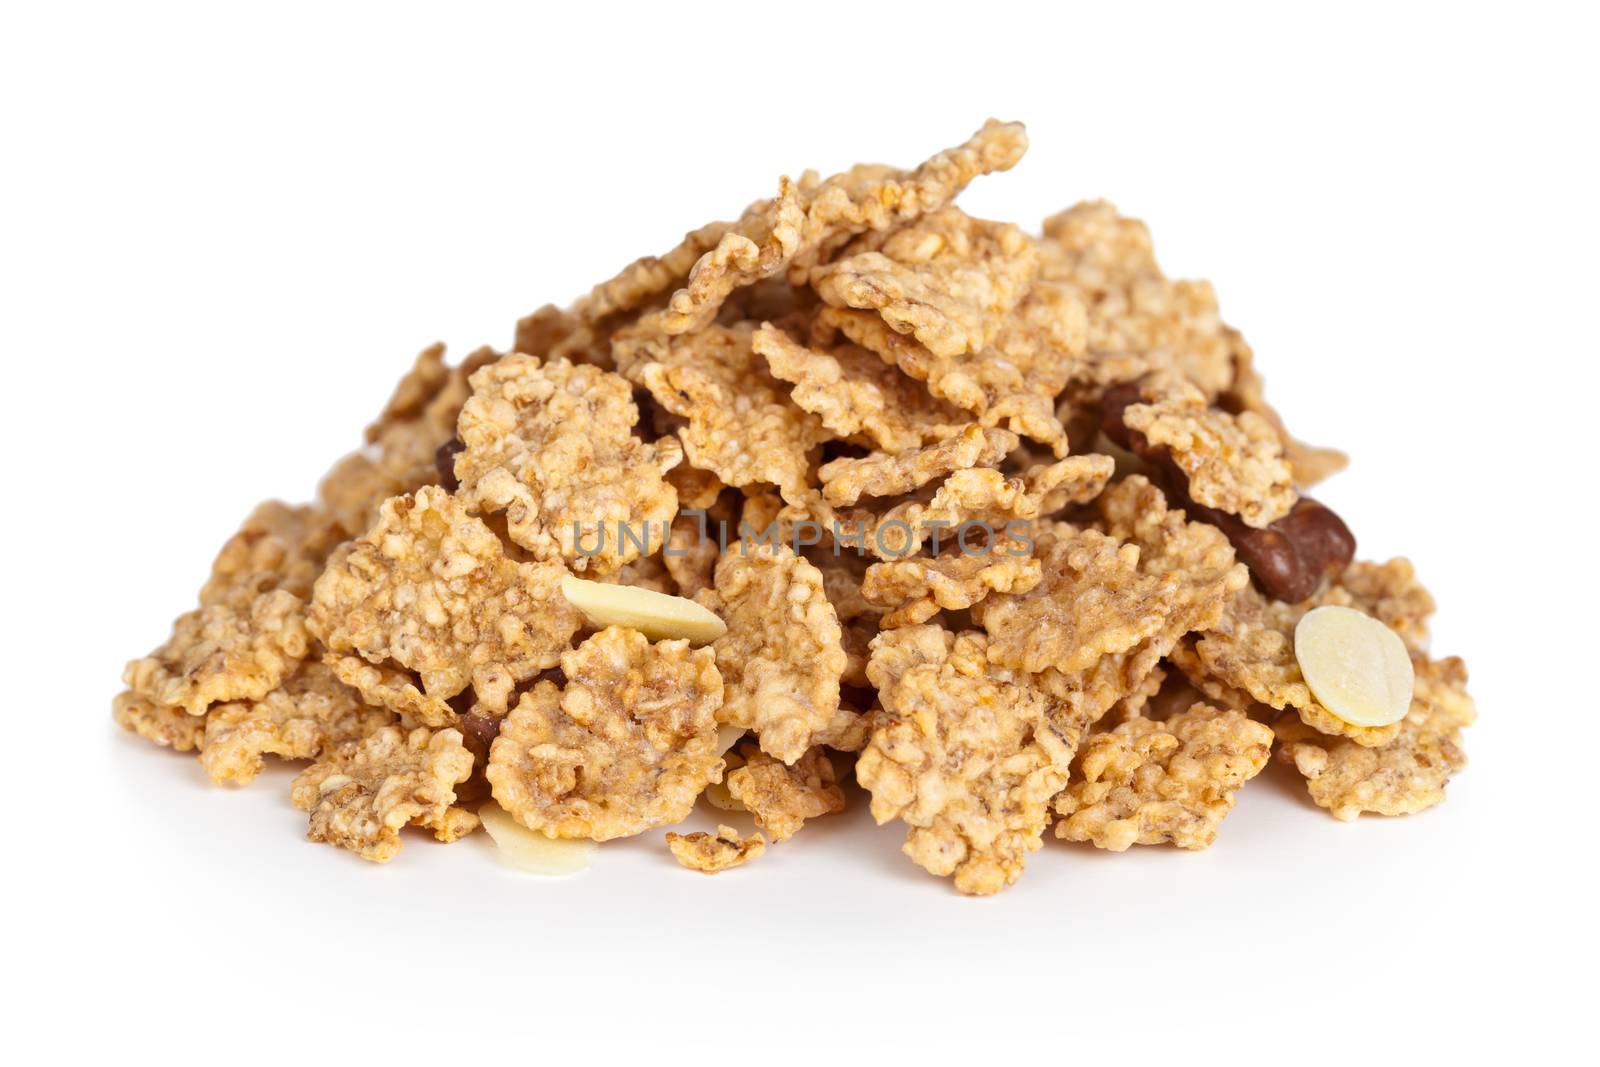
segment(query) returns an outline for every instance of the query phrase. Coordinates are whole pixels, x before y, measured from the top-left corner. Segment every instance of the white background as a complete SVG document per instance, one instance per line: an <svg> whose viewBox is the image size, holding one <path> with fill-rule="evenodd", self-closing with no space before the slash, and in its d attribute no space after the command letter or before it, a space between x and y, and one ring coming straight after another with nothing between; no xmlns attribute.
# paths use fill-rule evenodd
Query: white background
<svg viewBox="0 0 1600 1067"><path fill-rule="evenodd" d="M895 1054L1147 1058L1443 1062L1469 1050L1534 1056L1587 1033L1592 1007L1595 696L1594 430L1597 216L1595 24L1576 8L1246 10L1026 8L987 0L966 5L659 5L655 10L304 5L8 5L0 22L5 489L9 848L5 963L12 1046L155 1052L178 1060L340 1062L398 1049L402 1061L537 1062L568 1041L660 1059L679 1044L707 1062L751 1057L847 1062L878 1044ZM1209 852L1141 849L1117 856L1048 841L1017 886L993 900L966 900L898 855L899 829L873 827L861 806L732 874L707 879L675 868L656 836L606 848L587 875L553 884L505 872L482 837L446 849L417 837L385 868L307 843L282 770L239 792L208 787L197 764L120 734L108 715L122 662L158 644L205 575L212 553L261 497L305 498L425 343L508 345L516 316L573 297L629 260L773 191L777 175L871 159L910 165L992 116L1026 120L1034 148L1015 172L982 180L961 201L970 212L1029 224L1082 198L1104 196L1150 223L1169 274L1208 277L1258 353L1272 397L1302 438L1345 447L1354 464L1318 494L1350 520L1367 558L1409 554L1440 601L1434 649L1467 657L1483 720L1466 737L1472 763L1442 808L1409 819L1335 823L1277 769L1251 784Z"/></svg>

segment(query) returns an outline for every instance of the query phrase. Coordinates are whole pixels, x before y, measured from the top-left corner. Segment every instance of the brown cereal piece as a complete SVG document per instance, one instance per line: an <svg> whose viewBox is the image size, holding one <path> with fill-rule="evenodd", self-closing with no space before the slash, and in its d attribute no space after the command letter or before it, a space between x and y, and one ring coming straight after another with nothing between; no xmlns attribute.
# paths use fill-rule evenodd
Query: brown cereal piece
<svg viewBox="0 0 1600 1067"><path fill-rule="evenodd" d="M685 286L674 293L657 319L666 334L685 334L707 326L732 291L789 270L803 270L842 241L865 232L880 231L943 207L975 177L1008 169L1020 159L1028 144L1021 124L989 121L963 145L938 153L909 173L872 165L858 167L820 182L808 176L797 183L782 178L777 197L753 205L736 225L694 263Z"/></svg>
<svg viewBox="0 0 1600 1067"><path fill-rule="evenodd" d="M1143 433L1152 448L1164 448L1187 479L1187 493L1200 505L1236 514L1249 526L1262 528L1287 514L1298 498L1293 475L1277 431L1261 416L1249 411L1234 415L1210 405L1202 391L1186 382L1166 378L1159 386L1144 390L1148 401L1127 406L1122 417L1128 429Z"/></svg>
<svg viewBox="0 0 1600 1067"><path fill-rule="evenodd" d="M608 371L559 359L544 364L534 356L511 354L476 372L471 379L473 393L461 410L458 433L465 449L454 460L461 500L479 513L505 512L510 538L540 559L564 559L575 572L599 577L611 574L641 556L641 545L621 533L625 529L644 539L667 527L678 507L676 489L663 476L683 458L675 438L647 445L631 432L640 415L627 380Z"/></svg>
<svg viewBox="0 0 1600 1067"><path fill-rule="evenodd" d="M732 827L719 825L714 835L703 832L694 832L684 835L668 832L666 838L669 850L681 866L704 873L713 874L739 866L762 855L766 848L766 839L759 833L744 838Z"/></svg>
<svg viewBox="0 0 1600 1067"><path fill-rule="evenodd" d="M951 358L987 349L1004 317L1023 299L1040 267L1035 242L1014 225L974 219L952 205L931 213L886 235L871 248L812 269L811 286L832 306L876 311L895 332L913 337L936 357Z"/></svg>
<svg viewBox="0 0 1600 1067"><path fill-rule="evenodd" d="M425 487L413 495L394 498L384 504L377 527L337 554L315 586L309 626L332 653L356 653L371 663L390 662L419 674L423 693L432 700L448 700L471 684L479 701L503 710L513 685L557 664L582 620L559 590L565 569L559 561L536 563L510 560L499 538L456 499L438 487Z"/></svg>
<svg viewBox="0 0 1600 1067"><path fill-rule="evenodd" d="M683 819L707 785L721 780L722 765L715 714L723 698L723 684L710 649L692 650L684 639L651 643L636 630L610 626L562 657L565 690L545 680L536 684L503 721L491 748L486 772L495 800L523 825L559 837L611 840Z"/></svg>
<svg viewBox="0 0 1600 1067"><path fill-rule="evenodd" d="M736 224L726 222L713 222L688 233L676 247L659 256L647 256L634 261L612 278L595 286L574 308L573 317L586 323L599 323L647 306L682 285L699 259L717 246L719 242ZM530 324L527 331L532 335L536 324ZM519 347L519 351L537 352L533 349Z"/></svg>
<svg viewBox="0 0 1600 1067"><path fill-rule="evenodd" d="M1195 650L1198 635L1187 635L1170 650L1167 658L1189 684L1213 704L1238 710L1248 709L1256 702L1250 694L1229 684L1210 672Z"/></svg>
<svg viewBox="0 0 1600 1067"><path fill-rule="evenodd" d="M1156 263L1148 230L1141 221L1121 217L1109 203L1089 201L1045 220L1041 245L1044 278L1065 285L1087 310L1087 356L1074 376L1101 384L1130 380L1150 371L1169 370L1197 385L1208 397L1215 397L1233 383L1233 333L1222 323L1213 289L1208 282L1168 280Z"/></svg>
<svg viewBox="0 0 1600 1067"><path fill-rule="evenodd" d="M478 349L453 369L444 364L444 345L435 345L420 353L411 371L402 379L380 417L366 429L366 447L339 460L319 484L319 501L349 537L359 536L377 522L379 509L385 500L440 481L435 455L454 436L458 414L470 391L466 380L476 369L497 358L491 349Z"/></svg>
<svg viewBox="0 0 1600 1067"><path fill-rule="evenodd" d="M1012 530L1014 524L1031 525L1033 520L1075 503L1091 501L1102 490L1115 465L1109 457L1090 454L1032 467L1019 476L1008 476L990 467L955 471L925 500L914 496L878 515L847 513L827 516L881 559L899 559L914 553L944 530L944 537L959 537L962 526L987 527L993 537ZM821 510L831 512L819 498Z"/></svg>
<svg viewBox="0 0 1600 1067"><path fill-rule="evenodd" d="M1415 688L1412 705L1397 735L1381 747L1362 745L1358 740L1326 736L1292 720L1276 727L1281 743L1280 756L1305 776L1312 800L1342 821L1354 820L1364 812L1395 816L1414 813L1442 802L1447 781L1467 765L1459 731L1476 720L1476 708L1466 690L1467 674L1464 662L1454 656L1440 661L1414 654Z"/></svg>
<svg viewBox="0 0 1600 1067"><path fill-rule="evenodd" d="M301 598L309 597L313 584L333 550L348 536L326 510L314 505L292 506L273 499L258 505L239 530L226 542L214 560L210 578L200 592L201 605L226 601L239 583L261 582L261 575L270 575L272 587L284 589Z"/></svg>
<svg viewBox="0 0 1600 1067"><path fill-rule="evenodd" d="M433 727L460 726L459 717L446 700L423 693L418 675L389 664L372 664L356 654L324 653L323 660L339 682L355 690L369 706L385 709L399 715L403 725L410 729L419 725Z"/></svg>
<svg viewBox="0 0 1600 1067"><path fill-rule="evenodd" d="M278 685L310 651L304 600L285 590L273 587L277 577L265 571L238 578L212 592L214 599L177 619L168 641L148 656L128 663L122 679L134 693L156 703L183 708L194 717L204 715L208 706L218 702L259 699Z"/></svg>
<svg viewBox="0 0 1600 1067"><path fill-rule="evenodd" d="M755 745L745 743L739 751L744 763L727 774L728 793L754 816L757 825L769 833L774 844L794 836L806 820L842 811L845 806L844 794L838 785L835 770L823 748L814 746L792 765L786 765L763 752Z"/></svg>
<svg viewBox="0 0 1600 1067"><path fill-rule="evenodd" d="M853 505L863 496L885 497L902 495L959 470L997 465L1018 443L1016 435L1004 430L983 428L974 424L954 435L929 445L893 453L879 451L860 458L844 457L825 464L817 471L824 497L833 506Z"/></svg>
<svg viewBox="0 0 1600 1067"><path fill-rule="evenodd" d="M266 753L288 760L310 759L341 741L360 738L392 722L392 714L366 705L358 693L340 682L329 667L318 661L308 661L291 677L259 701L229 703L213 707L205 719L205 740L200 759L213 783L248 784L262 771Z"/></svg>
<svg viewBox="0 0 1600 1067"><path fill-rule="evenodd" d="M932 396L973 414L985 426L1005 425L1018 434L1049 446L1057 456L1065 454L1068 448L1065 428L1056 417L1051 378L1030 377L1025 366L1003 353L991 350L949 358L936 357L914 339L899 334L874 312L829 307L818 313L819 325L837 330L854 344L871 351L912 378L926 383ZM1032 361L1040 366L1065 361L1039 350ZM1013 338L1031 336L1020 329L1003 335L1015 349L1022 344Z"/></svg>
<svg viewBox="0 0 1600 1067"><path fill-rule="evenodd" d="M989 653L997 664L1036 672L1051 668L1063 672L1079 671L1094 665L1102 657L1128 650L1160 630L1174 607L1174 582L1140 572L1140 547L1122 542L1097 530L1060 525L1035 530L1036 545L1045 578L1024 592L985 599L974 609L973 617L989 634Z"/></svg>
<svg viewBox="0 0 1600 1067"><path fill-rule="evenodd" d="M726 688L718 721L755 731L762 750L790 765L797 761L838 716L840 679L847 664L838 617L827 596L821 571L786 545L762 544L743 548L735 542L724 552L716 567L714 589L702 594L701 602L724 618L729 630L712 645Z"/></svg>
<svg viewBox="0 0 1600 1067"><path fill-rule="evenodd" d="M936 556L875 563L867 569L861 592L869 602L891 609L879 623L885 629L926 622L941 610L961 610L973 607L991 593L1023 594L1038 584L1043 576L1041 561L1030 555L1027 543L1001 534L983 551L969 554L959 549Z"/></svg>
<svg viewBox="0 0 1600 1067"><path fill-rule="evenodd" d="M290 795L296 807L310 813L309 840L328 843L354 851L364 859L387 863L402 847L398 832L409 823L428 827L440 841L453 841L476 827L477 817L455 806L455 787L469 778L473 761L455 728L434 732L422 727L407 733L398 727L387 725L361 738L344 741L332 747L295 779Z"/></svg>
<svg viewBox="0 0 1600 1067"><path fill-rule="evenodd" d="M892 451L909 450L959 431L972 417L955 406L932 397L925 386L861 346L845 344L824 351L799 344L773 325L765 324L753 334L752 349L765 359L773 376L793 385L789 396L798 407L817 416L827 430L840 437L864 436L879 448Z"/></svg>
<svg viewBox="0 0 1600 1067"><path fill-rule="evenodd" d="M1056 823L1056 837L1089 842L1111 851L1122 851L1134 844L1172 843L1183 849L1203 849L1213 843L1219 824L1232 808L1237 790L1264 767L1270 756L1273 732L1240 713L1199 703L1163 722L1136 717L1107 732L1088 738L1078 758L1079 775L1055 801L1055 811L1065 817Z"/></svg>
<svg viewBox="0 0 1600 1067"><path fill-rule="evenodd" d="M1307 601L1293 604L1268 598L1252 586L1235 593L1214 628L1195 643L1195 653L1206 674L1277 710L1292 707L1306 724L1327 735L1347 737L1368 748L1386 745L1402 731L1402 722L1374 728L1346 723L1317 702L1305 681L1294 652L1294 631L1303 615L1318 606L1337 605L1355 608L1390 626L1415 653L1421 649L1427 638L1426 620L1433 610L1433 600L1417 581L1409 561L1398 559L1382 564L1353 562L1335 583Z"/></svg>
<svg viewBox="0 0 1600 1067"><path fill-rule="evenodd" d="M1065 784L1077 737L1063 732L1051 721L1049 700L1022 677L996 668L989 661L984 634L971 631L956 636L933 624L886 631L875 640L868 670L883 705L878 724L856 765L857 780L872 794L871 811L878 824L898 817L909 826L903 852L931 873L954 877L957 890L965 893L990 895L1019 877L1027 853L1039 849L1051 799Z"/></svg>
<svg viewBox="0 0 1600 1067"><path fill-rule="evenodd" d="M787 389L769 374L764 361L751 350L753 329L748 324L735 327L714 326L674 341L659 353L663 358L641 365L637 375L662 407L689 420L679 433L690 464L714 472L725 484L741 487L764 483L778 486L788 501L803 497L809 477L809 451L829 435L818 419L790 402Z"/></svg>
<svg viewBox="0 0 1600 1067"><path fill-rule="evenodd" d="M156 703L129 690L119 694L113 701L114 720L125 729L157 745L169 747L178 752L198 751L204 742L205 718L189 714L184 708Z"/></svg>
<svg viewBox="0 0 1600 1067"><path fill-rule="evenodd" d="M1246 569L1236 562L1226 537L1208 524L1187 522L1179 510L1168 508L1161 492L1141 476L1128 476L1098 498L1100 532L1138 549L1138 575L1159 581L1167 607L1161 625L1129 648L1104 656L1088 667L1067 671L1051 665L1036 675L1036 683L1064 708L1063 714L1082 726L1095 722L1120 699L1138 688L1184 635L1216 625L1230 597L1249 581ZM975 617L1005 598L993 597L975 610Z"/></svg>

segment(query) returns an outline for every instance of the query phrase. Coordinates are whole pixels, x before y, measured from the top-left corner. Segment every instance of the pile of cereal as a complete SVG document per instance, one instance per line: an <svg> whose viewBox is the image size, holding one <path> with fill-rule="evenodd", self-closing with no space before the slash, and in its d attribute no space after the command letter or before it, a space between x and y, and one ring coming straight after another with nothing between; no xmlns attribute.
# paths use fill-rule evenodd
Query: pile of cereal
<svg viewBox="0 0 1600 1067"><path fill-rule="evenodd" d="M1277 754L1335 818L1413 813L1437 803L1464 761L1459 733L1475 716L1462 662L1426 651L1431 600L1404 559L1360 563L1347 525L1304 493L1345 459L1293 439L1265 399L1249 346L1221 320L1210 285L1164 277L1144 225L1096 201L1046 219L1041 235L967 215L951 202L972 179L1016 165L1027 144L1020 124L995 122L910 171L866 164L824 180L808 171L730 223L709 223L663 254L640 259L565 310L547 305L519 322L512 352L478 351L451 367L438 346L422 352L356 450L332 466L311 505L262 504L220 551L198 601L160 648L128 665L114 716L129 731L197 757L216 783L248 783L270 756L310 762L291 787L312 838L386 862L411 824L451 842L484 825L504 851L541 870L573 870L593 844L679 823L702 797L719 811L748 813L759 832L666 834L672 856L706 873L746 863L846 805L852 775L877 822L903 821L906 856L964 893L991 894L1014 882L1046 834L1118 852L1136 844L1208 847L1242 787Z"/></svg>

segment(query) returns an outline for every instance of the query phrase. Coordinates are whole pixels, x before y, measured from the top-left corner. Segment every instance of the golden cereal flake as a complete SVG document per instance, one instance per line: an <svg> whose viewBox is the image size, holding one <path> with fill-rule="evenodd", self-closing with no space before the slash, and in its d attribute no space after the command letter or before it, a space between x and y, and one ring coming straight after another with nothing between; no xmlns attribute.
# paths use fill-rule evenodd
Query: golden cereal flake
<svg viewBox="0 0 1600 1067"><path fill-rule="evenodd" d="M238 583L258 581L261 575L272 575L272 585L306 599L332 551L349 537L326 510L314 505L291 506L272 499L257 506L238 532L226 542L214 560L210 578L200 592L201 605L227 600Z"/></svg>
<svg viewBox="0 0 1600 1067"><path fill-rule="evenodd" d="M883 706L871 737L856 766L857 780L870 792L872 817L881 824L897 817L909 825L903 852L931 873L953 877L962 893L991 894L1012 883L1020 875L1027 852L1039 849L1051 798L1065 785L1077 737L1063 734L1051 720L1049 700L1023 678L990 664L985 636L972 631L956 636L935 625L923 625L888 631L875 638L869 672Z"/></svg>
<svg viewBox="0 0 1600 1067"><path fill-rule="evenodd" d="M433 727L460 726L460 717L444 699L423 693L418 675L389 664L373 664L356 654L324 653L323 660L338 681L356 691L368 705L389 710L399 716L403 725L410 729L418 725Z"/></svg>
<svg viewBox="0 0 1600 1067"><path fill-rule="evenodd" d="M935 556L875 563L867 569L861 592L868 601L891 610L880 621L883 629L926 622L941 610L971 609L991 593L1022 594L1037 586L1043 575L1041 561L1030 554L1027 543L1001 534L981 552L968 553L957 549Z"/></svg>
<svg viewBox="0 0 1600 1067"><path fill-rule="evenodd" d="M1094 529L1078 529L1060 523L1052 528L1034 530L1044 578L1024 592L986 598L974 610L973 617L989 634L989 653L997 664L1037 672L1050 668L1072 673L1093 666L1101 657L1125 651L1162 629L1175 600L1174 583L1139 571L1140 547L1121 542Z"/></svg>
<svg viewBox="0 0 1600 1067"><path fill-rule="evenodd" d="M1212 627L1221 616L1230 596L1249 582L1245 566L1237 563L1224 534L1207 524L1187 522L1181 511L1167 507L1162 493L1141 476L1129 476L1111 487L1097 499L1099 532L1137 550L1137 572L1141 579L1154 579L1161 585L1166 606L1160 626L1125 650L1103 656L1089 666L1070 671L1049 665L1036 676L1036 683L1058 702L1072 721L1084 726L1096 721L1119 700L1137 689L1184 635ZM1004 598L991 598L974 611L976 617Z"/></svg>
<svg viewBox="0 0 1600 1067"><path fill-rule="evenodd" d="M168 641L148 656L128 663L122 679L135 694L160 704L184 708L190 715L201 716L212 703L259 699L276 687L310 651L304 600L286 590L273 588L277 577L264 571L237 579L209 603L178 618Z"/></svg>
<svg viewBox="0 0 1600 1067"><path fill-rule="evenodd" d="M472 684L478 701L504 710L513 685L557 664L582 620L559 590L565 569L560 562L522 563L508 558L500 539L456 499L437 487L425 487L412 496L395 497L384 504L377 527L336 555L316 584L309 626L331 652L356 653L373 664L388 661L417 673L427 697L445 701Z"/></svg>
<svg viewBox="0 0 1600 1067"><path fill-rule="evenodd" d="M689 421L679 432L690 464L715 473L726 484L739 487L762 483L778 486L787 501L803 497L809 477L809 452L830 435L817 418L791 403L787 388L771 376L764 361L751 349L753 328L747 324L735 327L714 326L675 340L661 353L662 359L642 364L637 376L663 408Z"/></svg>
<svg viewBox="0 0 1600 1067"><path fill-rule="evenodd" d="M819 312L818 323L837 330L852 343L873 352L911 378L924 382L933 397L971 413L983 426L1005 426L1020 435L1049 446L1058 457L1068 450L1065 428L1056 417L1052 377L1029 374L1029 361L1041 367L1055 360L1048 349L1035 351L1023 361L993 350L952 357L937 357L915 339L899 334L874 312L830 307ZM1020 327L1003 335L1021 358L1023 345L1038 349L1038 340Z"/></svg>
<svg viewBox="0 0 1600 1067"><path fill-rule="evenodd" d="M669 334L688 333L708 325L732 291L790 270L804 270L844 240L867 231L881 231L945 206L975 177L1011 168L1020 159L1028 144L1021 124L989 121L962 145L939 153L909 172L873 165L860 166L820 182L807 175L798 183L782 178L776 198L757 203L694 264L685 286L672 295L666 308L656 315L660 329Z"/></svg>
<svg viewBox="0 0 1600 1067"><path fill-rule="evenodd" d="M765 359L773 376L792 385L790 397L798 407L817 416L827 430L840 437L864 436L882 450L899 451L915 448L959 431L971 418L970 414L931 395L924 384L910 377L865 348L847 343L825 350L803 346L771 324L765 324L753 334L752 349Z"/></svg>
<svg viewBox="0 0 1600 1067"><path fill-rule="evenodd" d="M1228 686L1243 690L1253 699L1279 710L1292 707L1304 722L1324 734L1347 737L1368 748L1386 745L1401 732L1401 722L1379 727L1353 725L1345 722L1318 703L1305 681L1294 651L1294 631L1303 615L1318 606L1337 605L1358 609L1391 627L1414 653L1420 651L1427 639L1427 620L1433 609L1433 599L1417 581L1409 561L1398 559L1382 564L1356 562L1324 590L1301 604L1290 604L1267 597L1251 586L1241 589L1230 600L1215 626L1197 640L1194 651L1206 673Z"/></svg>
<svg viewBox="0 0 1600 1067"><path fill-rule="evenodd" d="M1044 278L1065 285L1087 310L1087 356L1076 376L1101 383L1131 380L1146 372L1168 370L1194 383L1209 397L1215 397L1231 384L1234 372L1232 335L1220 318L1214 291L1208 282L1168 280L1157 265L1149 233L1141 221L1121 217L1109 203L1089 201L1045 220L1041 248Z"/></svg>
<svg viewBox="0 0 1600 1067"><path fill-rule="evenodd" d="M1233 415L1211 406L1200 390L1186 382L1167 379L1163 386L1144 392L1150 400L1127 407L1123 418L1130 429L1143 433L1152 446L1163 447L1186 476L1189 495L1201 505L1238 515L1246 524L1261 529L1287 514L1298 499L1292 470L1285 459L1278 434L1264 418L1248 411Z"/></svg>
<svg viewBox="0 0 1600 1067"><path fill-rule="evenodd" d="M1134 844L1171 843L1186 849L1203 849L1213 843L1219 824L1232 808L1237 790L1264 767L1270 756L1273 731L1239 713L1199 703L1163 722L1136 717L1085 741L1079 757L1078 775L1055 801L1055 811L1065 817L1056 823L1056 837L1089 842L1111 851L1122 851Z"/></svg>
<svg viewBox="0 0 1600 1067"><path fill-rule="evenodd" d="M1459 731L1476 719L1475 705L1466 690L1467 674L1463 661L1455 657L1435 661L1420 655L1412 657L1416 680L1412 705L1397 734L1378 748L1359 743L1359 739L1331 737L1293 720L1275 726L1281 743L1280 756L1305 776L1312 800L1340 820L1349 821L1366 812L1392 816L1415 813L1442 802L1447 781L1467 765Z"/></svg>
<svg viewBox="0 0 1600 1067"><path fill-rule="evenodd" d="M178 752L198 751L203 743L206 719L192 715L182 708L161 704L140 696L130 690L120 694L113 700L113 716L118 725L159 746L169 747Z"/></svg>
<svg viewBox="0 0 1600 1067"><path fill-rule="evenodd" d="M460 413L458 435L465 448L454 460L462 500L481 513L505 511L509 536L539 559L564 559L575 572L598 576L611 574L659 545L678 505L676 490L664 476L683 456L675 438L647 445L631 432L639 416L628 382L614 373L560 359L545 363L532 356L511 354L476 372L471 379L473 392Z"/></svg>
<svg viewBox="0 0 1600 1067"><path fill-rule="evenodd" d="M392 714L366 705L358 693L341 683L330 668L318 661L308 661L288 680L258 701L227 703L212 708L205 720L205 740L200 759L213 783L246 784L262 771L266 753L288 760L310 759L341 741L359 738L393 722Z"/></svg>
<svg viewBox="0 0 1600 1067"><path fill-rule="evenodd" d="M996 466L1018 443L1017 436L1005 430L989 429L973 424L956 434L929 445L897 452L876 452L860 458L844 457L823 465L817 472L825 500L836 507L855 504L862 496L885 497L902 495L959 470Z"/></svg>
<svg viewBox="0 0 1600 1067"><path fill-rule="evenodd" d="M543 680L524 695L502 724L491 748L486 774L495 800L524 826L560 837L606 841L684 819L707 784L720 781L722 768L716 716L724 686L710 649L691 650L686 640L651 643L637 631L613 626L594 635L562 659L565 689Z"/></svg>
<svg viewBox="0 0 1600 1067"><path fill-rule="evenodd" d="M426 827L441 841L453 841L477 826L476 816L454 806L456 786L470 777L473 759L455 728L434 732L422 727L408 733L390 725L363 737L336 744L295 779L290 795L296 807L310 813L309 840L328 843L357 852L364 859L386 863L402 847L398 832L409 823Z"/></svg>
<svg viewBox="0 0 1600 1067"><path fill-rule="evenodd" d="M1014 225L974 219L952 205L929 214L870 243L875 246L813 269L810 281L820 296L832 306L876 311L895 332L913 337L938 358L952 358L988 348L1004 316L1020 302L1038 272L1039 260L1034 241Z"/></svg>
<svg viewBox="0 0 1600 1067"><path fill-rule="evenodd" d="M839 619L826 594L822 572L787 546L766 544L743 546L735 542L724 552L716 568L714 589L702 594L702 603L723 617L729 631L712 645L727 690L718 721L755 731L762 750L790 765L800 759L839 714L839 686L846 662Z"/></svg>
<svg viewBox="0 0 1600 1067"><path fill-rule="evenodd" d="M845 808L845 797L837 782L835 769L824 749L815 745L792 765L786 765L761 751L758 746L747 743L739 749L743 764L728 773L726 786L730 797L753 815L757 826L771 835L773 843L785 841L799 831L804 821L839 812Z"/></svg>
<svg viewBox="0 0 1600 1067"><path fill-rule="evenodd" d="M666 840L670 851L679 864L687 869L713 874L739 866L762 855L766 848L766 841L760 832L743 838L734 828L719 825L715 834L695 832L684 835L671 832L666 834Z"/></svg>

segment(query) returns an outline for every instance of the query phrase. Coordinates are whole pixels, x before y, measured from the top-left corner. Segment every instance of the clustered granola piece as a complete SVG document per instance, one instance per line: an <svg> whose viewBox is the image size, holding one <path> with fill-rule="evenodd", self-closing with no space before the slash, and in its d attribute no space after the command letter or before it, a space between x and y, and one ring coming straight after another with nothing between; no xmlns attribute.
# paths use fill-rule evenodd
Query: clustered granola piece
<svg viewBox="0 0 1600 1067"><path fill-rule="evenodd" d="M703 224L666 252L636 260L565 308L545 304L518 322L510 352L480 348L452 366L438 344L417 355L357 450L334 463L310 505L262 504L220 550L198 600L158 649L128 664L112 716L126 731L197 759L214 782L246 784L274 759L310 762L291 787L314 839L384 862L413 824L451 842L478 826L475 808L538 843L612 840L682 821L701 797L759 829L667 834L669 852L690 870L725 871L844 807L852 771L878 820L905 823L905 854L964 893L991 894L1013 883L1055 819L1055 837L1120 852L1136 843L1203 849L1272 749L1304 778L1311 800L1339 819L1412 813L1437 804L1464 761L1460 733L1476 717L1461 660L1429 656L1426 623L1435 606L1406 561L1356 563L1349 527L1302 491L1345 464L1343 455L1296 441L1267 400L1252 349L1223 319L1210 284L1166 277L1144 224L1096 201L1047 218L1039 234L970 215L951 202L972 179L1014 167L1028 145L1020 124L993 122L912 169L865 164L827 178L806 171L732 220ZM1390 665L1382 701L1341 700L1352 688L1318 621L1347 620ZM1323 612L1306 627L1310 683L1295 652L1298 623L1319 606L1353 609L1369 619Z"/></svg>

